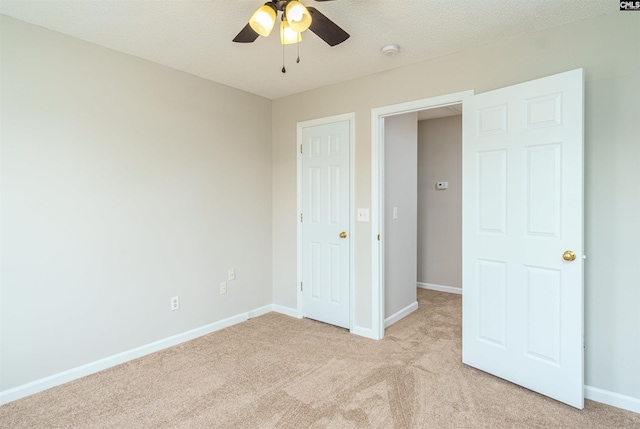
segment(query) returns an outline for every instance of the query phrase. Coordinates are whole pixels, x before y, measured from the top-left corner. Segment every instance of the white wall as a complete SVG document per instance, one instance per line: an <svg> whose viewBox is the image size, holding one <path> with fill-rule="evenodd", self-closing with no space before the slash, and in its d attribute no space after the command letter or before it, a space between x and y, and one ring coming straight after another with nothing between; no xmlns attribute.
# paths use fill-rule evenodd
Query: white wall
<svg viewBox="0 0 640 429"><path fill-rule="evenodd" d="M273 104L273 235L279 239L273 243L274 303L290 307L296 307L296 172L295 131L297 122L349 112L356 113L355 207L370 207L371 109L403 102L472 89L478 93L582 67L586 75L585 160L585 235L587 255L585 275L586 384L640 400L640 273L640 223L640 124L636 117L640 107L640 14L615 11L606 15L392 70L276 100ZM355 244L355 325L371 329L371 243L377 232L372 231L370 223L357 222Z"/></svg>
<svg viewBox="0 0 640 429"><path fill-rule="evenodd" d="M271 101L3 16L1 20L1 256L1 335L0 390L5 390L242 313L272 303L271 270ZM230 267L236 268L236 279L223 297L218 293ZM170 296L180 295L181 310L170 312Z"/></svg>
<svg viewBox="0 0 640 429"><path fill-rule="evenodd" d="M417 256L417 160L418 130L417 113L409 113L385 118L385 133L384 137L385 163L384 169L385 191L385 225L383 241L385 248L385 319L415 304L417 299L416 290ZM398 213L397 219L393 219L393 210L396 206Z"/></svg>
<svg viewBox="0 0 640 429"><path fill-rule="evenodd" d="M418 255L417 282L433 285L460 288L462 284L462 115L418 121ZM436 190L437 181L448 181L448 190Z"/></svg>

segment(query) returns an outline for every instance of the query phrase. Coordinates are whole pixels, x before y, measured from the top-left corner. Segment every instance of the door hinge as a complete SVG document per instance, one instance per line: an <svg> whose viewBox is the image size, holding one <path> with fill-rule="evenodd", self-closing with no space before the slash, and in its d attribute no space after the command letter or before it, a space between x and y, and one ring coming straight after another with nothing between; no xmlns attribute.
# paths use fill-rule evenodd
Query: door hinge
<svg viewBox="0 0 640 429"><path fill-rule="evenodd" d="M303 215L304 214L300 213L300 221L302 224L303 220Z"/></svg>
<svg viewBox="0 0 640 429"><path fill-rule="evenodd" d="M381 236L382 235L378 234L377 239L379 241L381 241Z"/></svg>
<svg viewBox="0 0 640 429"><path fill-rule="evenodd" d="M303 282L300 282L300 290L303 291Z"/></svg>
<svg viewBox="0 0 640 429"><path fill-rule="evenodd" d="M303 151L303 145L300 145L300 152L302 155Z"/></svg>

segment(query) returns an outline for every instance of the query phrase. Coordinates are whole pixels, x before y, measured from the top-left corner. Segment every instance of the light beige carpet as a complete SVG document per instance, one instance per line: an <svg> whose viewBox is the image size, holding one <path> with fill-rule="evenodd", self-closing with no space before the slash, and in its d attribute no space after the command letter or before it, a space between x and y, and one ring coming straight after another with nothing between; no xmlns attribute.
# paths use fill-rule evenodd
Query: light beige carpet
<svg viewBox="0 0 640 429"><path fill-rule="evenodd" d="M456 295L419 290L419 310L389 328L384 340L378 342L351 335L345 330L310 320L299 320L272 313L0 407L0 428L399 428L640 428L640 415L591 401L580 411L461 364L461 297Z"/></svg>

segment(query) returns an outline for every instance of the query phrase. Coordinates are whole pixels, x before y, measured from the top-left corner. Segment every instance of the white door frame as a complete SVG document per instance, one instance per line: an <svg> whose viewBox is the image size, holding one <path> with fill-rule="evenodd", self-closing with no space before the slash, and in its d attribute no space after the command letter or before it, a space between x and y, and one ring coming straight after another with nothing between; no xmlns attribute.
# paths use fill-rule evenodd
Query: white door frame
<svg viewBox="0 0 640 429"><path fill-rule="evenodd" d="M372 234L371 249L372 319L372 339L383 339L385 329L384 322L385 318L384 311L385 306L384 297L385 293L384 276L384 247L381 242L384 238L384 122L385 117L461 103L463 99L475 94L474 89L455 93L371 109L371 230ZM377 239L380 234L381 240Z"/></svg>
<svg viewBox="0 0 640 429"><path fill-rule="evenodd" d="M350 232L349 261L349 288L350 310L349 321L350 331L353 333L355 308L354 295L355 273L354 267L355 253L355 185L355 112L300 122L297 123L297 143L296 148L297 170L297 211L296 215L297 231L297 280L296 284L297 294L297 314L300 319L304 316L303 309L303 294L300 286L303 278L303 259L302 252L303 248L302 237L302 222L300 222L300 216L302 212L303 195L302 182L302 157L300 151L302 143L302 132L304 128L344 121L349 121L349 143L350 147L349 152L349 167L350 171L349 178L349 228Z"/></svg>

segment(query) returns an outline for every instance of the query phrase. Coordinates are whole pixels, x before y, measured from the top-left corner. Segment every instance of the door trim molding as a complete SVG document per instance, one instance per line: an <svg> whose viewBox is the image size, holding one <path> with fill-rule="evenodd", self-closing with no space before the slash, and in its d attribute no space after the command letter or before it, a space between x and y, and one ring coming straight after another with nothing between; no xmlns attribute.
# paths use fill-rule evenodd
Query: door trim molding
<svg viewBox="0 0 640 429"><path fill-rule="evenodd" d="M384 336L385 325L384 308L384 182L384 118L390 116L461 103L463 99L476 94L473 89L460 92L417 100L371 109L371 245L371 291L372 295L371 302L371 338L381 340ZM378 233L382 237L378 242Z"/></svg>
<svg viewBox="0 0 640 429"><path fill-rule="evenodd" d="M349 258L349 322L350 332L360 334L359 330L355 327L355 298L354 294L355 276L354 268L356 235L355 230L355 112L304 121L297 123L296 151L297 185L296 221L297 225L297 272L296 276L297 304L297 317L304 318L302 292L299 287L303 277L302 272L303 263L302 252L302 224L299 219L302 208L302 157L299 149L302 143L302 132L304 128L344 121L349 121L349 211L349 225L350 235Z"/></svg>

